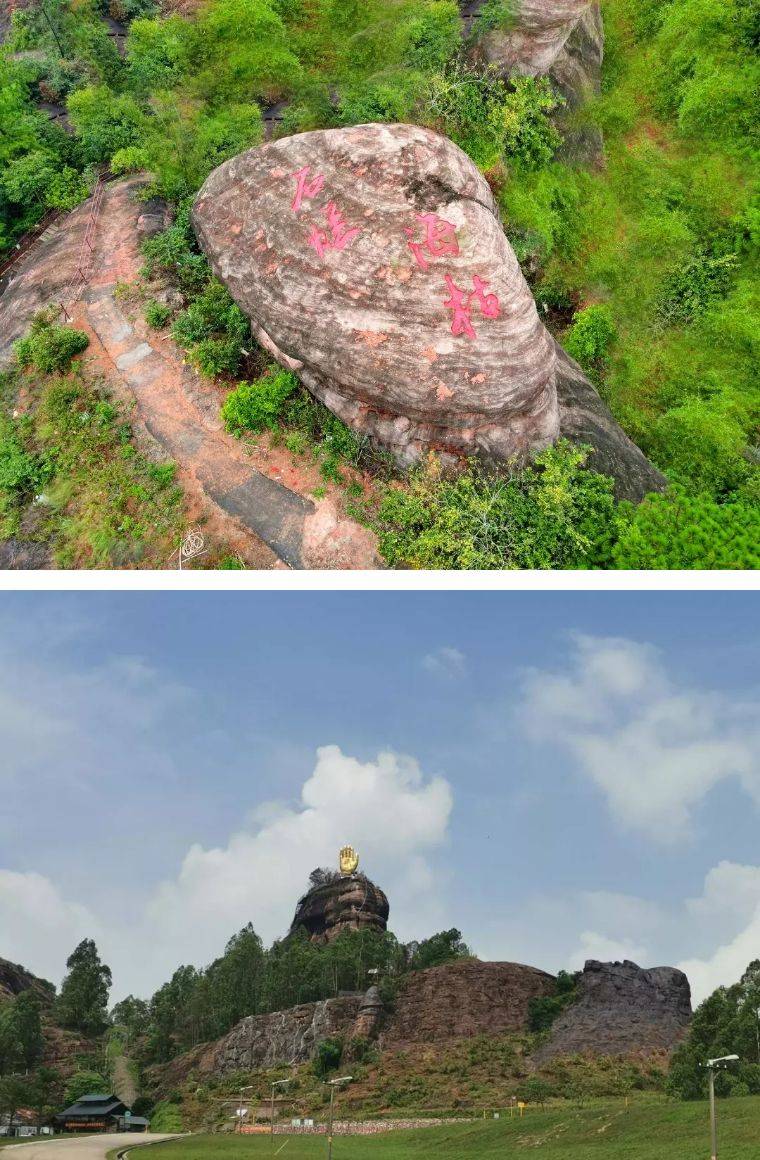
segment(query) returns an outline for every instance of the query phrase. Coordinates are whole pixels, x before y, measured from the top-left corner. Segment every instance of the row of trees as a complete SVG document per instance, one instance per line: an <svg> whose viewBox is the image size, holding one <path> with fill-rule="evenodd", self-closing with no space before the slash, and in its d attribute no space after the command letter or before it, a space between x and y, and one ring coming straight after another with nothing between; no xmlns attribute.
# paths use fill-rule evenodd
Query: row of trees
<svg viewBox="0 0 760 1160"><path fill-rule="evenodd" d="M668 1087L671 1093L685 1099L702 1099L707 1094L707 1072L705 1064L708 1059L733 1054L739 1055L739 1062L729 1069L718 1071L715 1078L716 1093L721 1096L760 1094L760 958L750 963L739 982L729 987L719 987L697 1009L690 1024L689 1033L672 1058Z"/></svg>
<svg viewBox="0 0 760 1160"><path fill-rule="evenodd" d="M230 940L223 955L204 970L182 965L148 1002L130 995L114 1007L111 1015L114 1026L121 1028L143 1062L163 1062L198 1043L221 1036L245 1016L273 1011L334 996L345 990L362 990L375 979L389 1002L402 975L471 954L457 929L441 932L425 940L402 945L391 932L346 931L326 946L311 943L303 930L275 943L267 951L250 923Z"/></svg>

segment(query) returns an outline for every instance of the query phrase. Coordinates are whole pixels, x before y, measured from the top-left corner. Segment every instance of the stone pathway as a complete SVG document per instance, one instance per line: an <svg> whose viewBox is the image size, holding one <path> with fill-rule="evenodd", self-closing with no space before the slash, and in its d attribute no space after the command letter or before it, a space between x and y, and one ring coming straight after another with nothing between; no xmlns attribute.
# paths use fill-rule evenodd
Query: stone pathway
<svg viewBox="0 0 760 1160"><path fill-rule="evenodd" d="M219 415L220 389L183 362L182 353L166 335L150 331L141 318L129 318L120 304L117 287L135 280L142 264L140 251L142 206L133 199L142 181L134 178L106 184L87 283L79 300L67 306L73 325L86 329L93 339L85 357L90 367L103 373L116 396L136 403L136 425L151 436L166 456L176 461L185 490L194 488L241 533L247 531L271 551L268 562L254 550L258 567L284 566L296 569L360 569L380 567L374 535L342 514L337 492L315 503L306 493L316 484L285 450L254 449L225 433ZM57 235L33 247L13 272L0 299L0 361L9 355L11 340L25 331L34 313L46 302L56 301L71 272L89 209L86 203L57 225Z"/></svg>

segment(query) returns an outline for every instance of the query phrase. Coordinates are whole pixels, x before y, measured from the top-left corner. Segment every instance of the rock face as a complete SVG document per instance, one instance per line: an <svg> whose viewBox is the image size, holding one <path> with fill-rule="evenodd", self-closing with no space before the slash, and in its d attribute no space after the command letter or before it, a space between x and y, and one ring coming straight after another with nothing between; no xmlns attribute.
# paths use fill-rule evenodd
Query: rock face
<svg viewBox="0 0 760 1160"><path fill-rule="evenodd" d="M224 163L210 175L196 199L192 221L215 272L251 319L255 336L282 365L295 371L310 390L351 427L384 443L404 466L431 448L456 455L479 453L504 459L550 443L559 432L553 341L537 316L534 301L503 231L489 186L468 157L446 138L418 126L374 124L300 134L260 146Z"/></svg>
<svg viewBox="0 0 760 1160"><path fill-rule="evenodd" d="M312 1058L321 1040L338 1035L348 1036L358 1015L362 1000L361 993L302 1005L281 1012L248 1017L235 1026L200 1062L199 1070L220 1074L292 1062L301 1063Z"/></svg>
<svg viewBox="0 0 760 1160"><path fill-rule="evenodd" d="M496 1035L524 1031L527 1026L529 1001L533 998L554 992L554 976L535 968L516 963L463 961L430 968L411 974L406 981L381 1037L383 1048L416 1042L425 1043L484 1034Z"/></svg>
<svg viewBox="0 0 760 1160"><path fill-rule="evenodd" d="M25 991L32 990L43 1004L48 1004L52 1001L54 994L53 985L37 977L23 967L4 959L0 959L0 1001L11 999Z"/></svg>
<svg viewBox="0 0 760 1160"><path fill-rule="evenodd" d="M644 970L631 961L604 963L590 959L585 965L579 984L579 999L554 1022L549 1040L533 1056L539 1064L556 1056L591 1052L596 1055L619 1055L673 1048L685 1035L691 1016L691 998L688 980L684 973L670 966Z"/></svg>
<svg viewBox="0 0 760 1160"><path fill-rule="evenodd" d="M328 881L311 889L299 900L289 934L293 934L299 929L305 929L312 941L322 943L329 942L344 930L369 929L379 931L386 931L389 912L389 902L384 892L360 872L349 875L335 875Z"/></svg>
<svg viewBox="0 0 760 1160"><path fill-rule="evenodd" d="M493 66L504 76L546 76L566 104L553 115L563 138L560 154L574 161L599 164L603 156L603 141L601 131L593 125L577 123L572 113L600 88L604 40L602 17L598 0L518 0L513 22L508 28L489 30L473 44L471 54L478 63Z"/></svg>

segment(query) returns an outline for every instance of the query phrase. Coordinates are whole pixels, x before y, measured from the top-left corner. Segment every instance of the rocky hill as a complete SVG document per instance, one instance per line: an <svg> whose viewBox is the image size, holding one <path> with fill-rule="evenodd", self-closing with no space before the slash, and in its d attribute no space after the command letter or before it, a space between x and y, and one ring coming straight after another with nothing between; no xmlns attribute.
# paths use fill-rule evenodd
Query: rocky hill
<svg viewBox="0 0 760 1160"><path fill-rule="evenodd" d="M54 996L54 988L52 984L34 975L24 967L4 959L0 958L0 1002L13 998L22 992L28 990L33 990L43 1004L49 1004Z"/></svg>
<svg viewBox="0 0 760 1160"><path fill-rule="evenodd" d="M691 992L686 974L674 968L662 967L646 970L629 961L606 963L588 960L579 980L578 998L554 1023L548 1041L535 1052L535 1058L539 1063L559 1056L586 1053L609 1056L672 1049L685 1035L691 1016Z"/></svg>
<svg viewBox="0 0 760 1160"><path fill-rule="evenodd" d="M510 962L485 962L466 960L415 972L408 976L381 1035L382 1047L396 1047L403 1044L424 1043L489 1034L520 1033L527 1031L530 1000L554 992L554 976L532 967Z"/></svg>

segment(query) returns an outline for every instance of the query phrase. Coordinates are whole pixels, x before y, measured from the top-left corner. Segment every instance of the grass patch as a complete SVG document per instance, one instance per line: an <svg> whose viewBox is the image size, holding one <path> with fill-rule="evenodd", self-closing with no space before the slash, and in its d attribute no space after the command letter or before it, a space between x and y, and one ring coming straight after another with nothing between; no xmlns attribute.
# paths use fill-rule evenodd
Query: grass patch
<svg viewBox="0 0 760 1160"><path fill-rule="evenodd" d="M0 537L15 536L50 543L56 566L66 568L164 567L183 528L182 491L174 482L174 465L150 463L135 447L127 413L109 397L103 387L87 383L77 372L64 376L5 376L2 383L4 407L0 445ZM21 418L12 418L10 402L21 382L32 403ZM17 472L2 471L2 462L8 463L8 452Z"/></svg>
<svg viewBox="0 0 760 1160"><path fill-rule="evenodd" d="M511 1119L503 1107L500 1120L451 1125L365 1137L334 1137L333 1156L356 1160L464 1160L474 1156L479 1158L538 1155L545 1160L636 1160L692 1160L706 1153L709 1146L707 1109L704 1103L673 1103L642 1098L626 1109L621 1100L577 1109L570 1103L540 1111L529 1107L523 1119ZM272 1154L269 1137L240 1137L200 1135L161 1145L167 1160L250 1160ZM727 1160L756 1160L760 1107L760 1096L719 1101L721 1149ZM325 1154L325 1137L291 1137L276 1140L290 1160L309 1160Z"/></svg>

